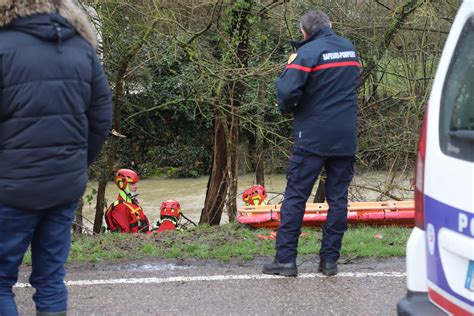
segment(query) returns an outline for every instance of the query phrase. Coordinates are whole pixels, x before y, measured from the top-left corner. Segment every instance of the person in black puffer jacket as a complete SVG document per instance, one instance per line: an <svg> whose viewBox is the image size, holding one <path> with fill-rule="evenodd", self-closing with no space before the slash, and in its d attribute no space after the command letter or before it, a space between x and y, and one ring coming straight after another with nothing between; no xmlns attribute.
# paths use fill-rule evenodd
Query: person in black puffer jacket
<svg viewBox="0 0 474 316"><path fill-rule="evenodd" d="M87 167L99 153L108 133L112 118L112 105L110 89L96 53L97 42L93 28L86 15L75 0L5 0L0 3L0 268L0 315L16 315L17 311L12 294L12 287L17 279L19 266L30 242L33 267L30 282L36 290L34 297L37 313L46 315L50 313L61 314L67 311L67 292L64 282L64 264L69 252L71 228L77 203L84 193L87 182Z"/></svg>

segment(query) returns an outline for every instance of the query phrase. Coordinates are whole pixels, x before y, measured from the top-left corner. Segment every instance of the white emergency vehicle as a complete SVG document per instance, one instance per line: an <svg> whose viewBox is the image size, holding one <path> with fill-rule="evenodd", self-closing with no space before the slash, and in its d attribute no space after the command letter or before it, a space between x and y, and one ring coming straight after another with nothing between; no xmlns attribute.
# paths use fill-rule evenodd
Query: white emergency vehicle
<svg viewBox="0 0 474 316"><path fill-rule="evenodd" d="M407 280L407 295L398 302L397 310L399 315L436 315L440 314L465 315L474 315L474 0L464 0L455 18L441 57L426 110L418 147L415 180L415 198L416 226L412 232L407 244L406 264Z"/></svg>

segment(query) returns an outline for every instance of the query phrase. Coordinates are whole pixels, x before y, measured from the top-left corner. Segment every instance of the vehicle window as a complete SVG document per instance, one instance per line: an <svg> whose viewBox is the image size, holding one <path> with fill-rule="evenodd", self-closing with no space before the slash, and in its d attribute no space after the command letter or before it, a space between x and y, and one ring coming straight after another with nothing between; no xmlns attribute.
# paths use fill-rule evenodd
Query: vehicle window
<svg viewBox="0 0 474 316"><path fill-rule="evenodd" d="M442 93L440 119L440 144L442 151L446 154L463 160L474 161L474 17L471 17L464 27L451 60Z"/></svg>

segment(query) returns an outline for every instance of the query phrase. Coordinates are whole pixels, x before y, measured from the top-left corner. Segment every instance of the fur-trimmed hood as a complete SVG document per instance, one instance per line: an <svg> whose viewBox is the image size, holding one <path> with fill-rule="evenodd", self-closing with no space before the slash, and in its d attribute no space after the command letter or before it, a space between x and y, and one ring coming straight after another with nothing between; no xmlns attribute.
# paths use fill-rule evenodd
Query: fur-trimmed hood
<svg viewBox="0 0 474 316"><path fill-rule="evenodd" d="M16 19L23 18L37 14L58 14L64 18L81 36L95 47L97 47L97 38L95 34L94 29L86 14L75 0L0 0L0 28L8 26Z"/></svg>

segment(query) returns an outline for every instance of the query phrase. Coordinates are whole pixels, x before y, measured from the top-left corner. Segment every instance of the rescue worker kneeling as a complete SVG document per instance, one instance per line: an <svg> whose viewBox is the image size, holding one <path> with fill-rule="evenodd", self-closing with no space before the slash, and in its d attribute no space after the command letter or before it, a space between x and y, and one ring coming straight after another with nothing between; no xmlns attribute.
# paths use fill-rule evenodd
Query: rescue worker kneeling
<svg viewBox="0 0 474 316"><path fill-rule="evenodd" d="M144 233L148 232L150 224L148 219L136 198L137 194L137 183L139 180L138 174L134 171L129 169L121 169L117 171L115 178L115 182L120 191L116 201L111 204L105 214L105 219L109 231L127 233L135 233L139 232Z"/></svg>
<svg viewBox="0 0 474 316"><path fill-rule="evenodd" d="M160 209L160 218L157 222L156 227L148 233L159 233L164 231L173 230L179 230L179 227L178 227L181 215L181 208L179 202L175 200L169 200L162 202Z"/></svg>

